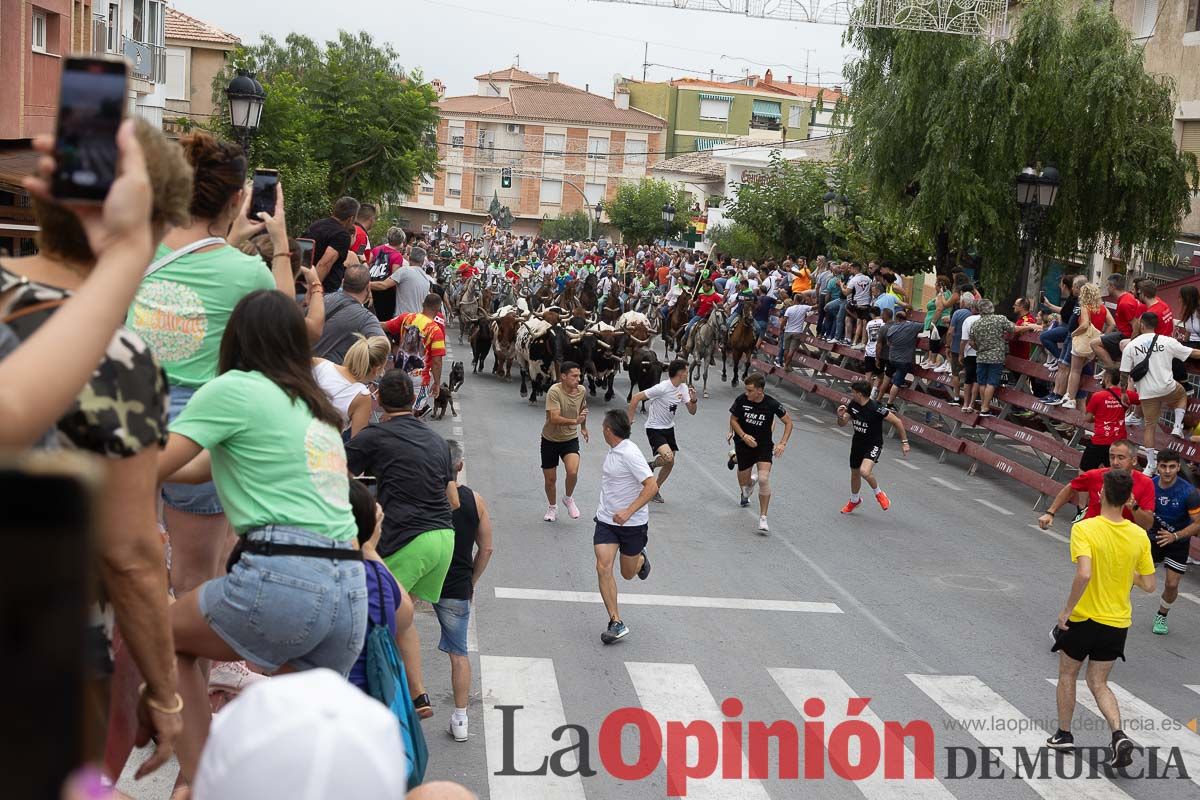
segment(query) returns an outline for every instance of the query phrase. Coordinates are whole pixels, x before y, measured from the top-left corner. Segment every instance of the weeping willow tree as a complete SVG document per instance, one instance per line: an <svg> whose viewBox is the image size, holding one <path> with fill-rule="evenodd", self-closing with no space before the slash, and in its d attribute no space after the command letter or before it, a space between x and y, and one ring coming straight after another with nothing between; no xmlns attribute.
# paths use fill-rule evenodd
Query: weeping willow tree
<svg viewBox="0 0 1200 800"><path fill-rule="evenodd" d="M862 54L845 72L853 90L838 110L853 120L843 151L852 181L935 244L939 269L946 269L954 253L978 257L988 288L1001 294L1015 289L1021 265L1020 210L1015 201L1015 176L1025 165L1058 167L1062 181L1057 200L1037 229L1038 251L1063 255L1102 248L1116 241L1155 254L1165 252L1189 204L1192 188L1200 182L1195 156L1178 151L1173 140L1173 85L1168 78L1146 74L1142 52L1108 9L1086 2L1070 17L1062 0L1033 0L1022 4L1010 38L994 43L975 38L920 32L851 28L846 38Z"/></svg>

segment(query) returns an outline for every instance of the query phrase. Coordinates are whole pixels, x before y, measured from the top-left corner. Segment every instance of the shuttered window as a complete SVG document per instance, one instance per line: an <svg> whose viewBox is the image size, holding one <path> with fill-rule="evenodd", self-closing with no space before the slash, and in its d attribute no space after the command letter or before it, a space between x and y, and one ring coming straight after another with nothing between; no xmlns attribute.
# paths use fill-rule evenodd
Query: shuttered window
<svg viewBox="0 0 1200 800"><path fill-rule="evenodd" d="M1135 38L1149 37L1154 34L1160 8L1160 0L1136 0L1134 7L1133 32Z"/></svg>
<svg viewBox="0 0 1200 800"><path fill-rule="evenodd" d="M1182 122L1182 135L1180 147L1182 151L1194 153L1199 160L1200 158L1200 120L1192 120Z"/></svg>

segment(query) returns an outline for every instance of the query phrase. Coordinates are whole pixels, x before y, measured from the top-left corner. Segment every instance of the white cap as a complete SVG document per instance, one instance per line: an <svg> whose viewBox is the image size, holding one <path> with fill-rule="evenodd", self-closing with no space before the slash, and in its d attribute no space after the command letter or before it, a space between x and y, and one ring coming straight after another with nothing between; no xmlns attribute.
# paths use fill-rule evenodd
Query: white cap
<svg viewBox="0 0 1200 800"><path fill-rule="evenodd" d="M394 800L406 794L407 763L397 718L385 707L330 669L318 669L255 682L213 719L211 730L197 770L192 796L196 800L259 800L272 797L285 797L297 800L324 800L332 796L363 800Z"/></svg>

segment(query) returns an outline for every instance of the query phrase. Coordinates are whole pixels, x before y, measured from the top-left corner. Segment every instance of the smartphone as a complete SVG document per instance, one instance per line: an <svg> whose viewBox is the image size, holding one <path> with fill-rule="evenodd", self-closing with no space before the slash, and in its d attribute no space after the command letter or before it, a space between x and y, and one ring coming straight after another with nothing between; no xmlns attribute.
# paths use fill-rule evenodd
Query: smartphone
<svg viewBox="0 0 1200 800"><path fill-rule="evenodd" d="M256 169L253 178L251 203L248 212L249 219L259 221L258 213L263 212L273 216L276 208L276 190L279 180L278 170L264 169Z"/></svg>
<svg viewBox="0 0 1200 800"><path fill-rule="evenodd" d="M52 184L52 195L60 199L99 203L103 201L116 177L118 155L116 136L128 106L127 63L120 57L68 57L63 61L55 146L56 167Z"/></svg>
<svg viewBox="0 0 1200 800"><path fill-rule="evenodd" d="M301 267L312 267L313 263L313 257L315 246L315 240L303 238L299 238L295 240L299 246L301 257Z"/></svg>
<svg viewBox="0 0 1200 800"><path fill-rule="evenodd" d="M0 698L0 719L4 720L12 745L0 749L0 768L5 776L5 796L48 800L59 797L66 775L90 759L103 758L105 726L93 711L102 707L99 697L87 695L100 684L88 680L104 673L97 660L109 667L107 647L93 648L89 640L88 615L92 581L89 551L94 521L96 475L88 464L40 453L32 459L0 461L0 492L6 499L0 534L7 556L0 584L0 676L6 686L21 686L21 691L5 691ZM20 564L38 564L38 569L20 568Z"/></svg>

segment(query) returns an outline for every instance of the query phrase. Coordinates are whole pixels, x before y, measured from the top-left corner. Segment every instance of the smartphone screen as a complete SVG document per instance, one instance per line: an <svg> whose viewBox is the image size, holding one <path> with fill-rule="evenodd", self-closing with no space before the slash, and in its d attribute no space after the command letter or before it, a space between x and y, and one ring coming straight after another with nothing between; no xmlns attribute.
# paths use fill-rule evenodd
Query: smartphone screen
<svg viewBox="0 0 1200 800"><path fill-rule="evenodd" d="M315 246L315 242L313 239L299 238L295 240L299 245L301 256L301 267L311 267L313 264L313 257Z"/></svg>
<svg viewBox="0 0 1200 800"><path fill-rule="evenodd" d="M56 198L91 201L103 201L116 177L117 156L116 135L128 103L126 65L122 60L71 57L64 60L57 122L55 154L56 166L52 191Z"/></svg>
<svg viewBox="0 0 1200 800"><path fill-rule="evenodd" d="M276 189L279 179L277 170L259 169L254 172L251 204L248 213L250 219L259 221L259 213L264 212L272 216L275 212L276 202Z"/></svg>

